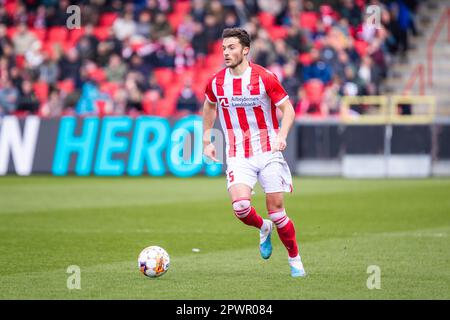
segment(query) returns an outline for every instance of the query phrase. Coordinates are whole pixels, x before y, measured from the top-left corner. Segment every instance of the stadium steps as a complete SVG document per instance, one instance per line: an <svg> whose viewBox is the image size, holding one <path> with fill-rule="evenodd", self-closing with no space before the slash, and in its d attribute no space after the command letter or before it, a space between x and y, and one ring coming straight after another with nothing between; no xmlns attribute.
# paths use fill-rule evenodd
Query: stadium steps
<svg viewBox="0 0 450 320"><path fill-rule="evenodd" d="M384 92L391 94L402 94L403 91L414 70L419 64L423 64L425 68L424 80L425 84L425 95L435 95L437 103L437 114L442 117L450 117L450 84L449 80L450 68L450 44L447 37L448 24L450 21L446 21L441 31L433 48L432 69L432 87L427 83L427 42L431 37L437 25L442 12L447 8L450 8L450 0L440 1L433 0L426 3L422 3L419 12L417 19L418 27L421 31L422 35L410 39L413 49L409 50L406 61L403 61L397 57L391 68L388 78L384 83ZM420 94L419 87L419 80L417 77L415 82L411 89L411 94L416 95Z"/></svg>

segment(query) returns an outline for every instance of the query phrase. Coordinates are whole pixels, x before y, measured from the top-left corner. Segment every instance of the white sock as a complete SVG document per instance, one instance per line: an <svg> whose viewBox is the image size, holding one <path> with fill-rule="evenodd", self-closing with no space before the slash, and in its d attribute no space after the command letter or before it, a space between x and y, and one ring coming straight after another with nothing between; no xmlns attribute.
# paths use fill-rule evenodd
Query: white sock
<svg viewBox="0 0 450 320"><path fill-rule="evenodd" d="M267 232L269 230L271 221L267 219L263 219L263 224L260 229L263 232Z"/></svg>
<svg viewBox="0 0 450 320"><path fill-rule="evenodd" d="M288 260L290 264L297 263L303 264L302 263L300 255L296 255L298 256L291 258L292 257L288 257Z"/></svg>

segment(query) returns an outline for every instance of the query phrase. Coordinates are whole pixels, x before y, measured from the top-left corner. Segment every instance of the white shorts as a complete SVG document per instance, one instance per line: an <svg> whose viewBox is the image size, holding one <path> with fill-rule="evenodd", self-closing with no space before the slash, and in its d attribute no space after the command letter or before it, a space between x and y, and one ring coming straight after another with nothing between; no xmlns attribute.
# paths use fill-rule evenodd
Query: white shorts
<svg viewBox="0 0 450 320"><path fill-rule="evenodd" d="M227 160L227 168L226 172L227 180L227 189L236 184L241 183L247 185L253 190L256 183L258 180L265 193L286 192L292 192L292 178L290 170L281 152L266 152L249 158L235 157L229 157Z"/></svg>

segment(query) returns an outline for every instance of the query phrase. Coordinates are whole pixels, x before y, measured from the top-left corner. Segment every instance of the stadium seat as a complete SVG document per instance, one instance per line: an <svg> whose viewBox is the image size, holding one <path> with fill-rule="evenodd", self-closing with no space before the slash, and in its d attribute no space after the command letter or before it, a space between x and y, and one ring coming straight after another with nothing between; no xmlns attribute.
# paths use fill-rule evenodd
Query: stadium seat
<svg viewBox="0 0 450 320"><path fill-rule="evenodd" d="M85 31L84 27L83 27L79 29L73 29L69 31L69 42L75 45L82 36L84 35Z"/></svg>
<svg viewBox="0 0 450 320"><path fill-rule="evenodd" d="M296 107L296 115L299 116L305 115L312 116L322 116L321 109L321 104L323 99L324 89L324 85L321 81L316 79L312 79L305 83L303 87L304 96L300 100L300 101Z"/></svg>
<svg viewBox="0 0 450 320"><path fill-rule="evenodd" d="M105 71L101 68L95 68L95 69L90 72L89 71L89 76L97 82L101 83L105 81L106 81L106 75Z"/></svg>
<svg viewBox="0 0 450 320"><path fill-rule="evenodd" d="M174 76L173 71L171 68L156 68L154 71L155 76L158 83L158 84L164 88L165 88L174 80Z"/></svg>
<svg viewBox="0 0 450 320"><path fill-rule="evenodd" d="M106 93L112 98L114 97L117 91L118 90L119 90L121 86L119 83L111 82L102 82L100 85L100 91Z"/></svg>
<svg viewBox="0 0 450 320"><path fill-rule="evenodd" d="M300 17L299 24L300 22L300 27L311 31L315 31L318 20L318 18L317 13L313 12L302 12L300 13Z"/></svg>
<svg viewBox="0 0 450 320"><path fill-rule="evenodd" d="M170 24L174 31L176 31L181 23L183 22L185 13L179 12L181 13L175 12L170 14L169 14L167 18Z"/></svg>
<svg viewBox="0 0 450 320"><path fill-rule="evenodd" d="M68 94L72 93L75 89L75 85L73 80L71 79L66 79L57 82L57 87L58 89L66 94Z"/></svg>
<svg viewBox="0 0 450 320"><path fill-rule="evenodd" d="M17 29L16 27L8 27L6 33L7 36L11 41L12 39L13 38L15 33L16 33Z"/></svg>
<svg viewBox="0 0 450 320"><path fill-rule="evenodd" d="M106 12L101 15L99 19L99 26L104 27L111 27L118 16L118 14L114 12Z"/></svg>
<svg viewBox="0 0 450 320"><path fill-rule="evenodd" d="M33 84L33 87L36 97L41 103L46 101L48 97L49 91L49 84L43 81L38 81Z"/></svg>
<svg viewBox="0 0 450 320"><path fill-rule="evenodd" d="M285 39L288 33L288 32L285 27L279 26L273 26L267 29L267 30L272 40Z"/></svg>
<svg viewBox="0 0 450 320"><path fill-rule="evenodd" d="M6 13L10 16L14 16L14 15L16 11L17 5L17 1L15 0L12 1L10 0L9 1L7 0L5 4L4 5Z"/></svg>
<svg viewBox="0 0 450 320"><path fill-rule="evenodd" d="M354 42L354 46L356 51L361 57L366 55L368 46L368 45L369 44L362 40L355 40Z"/></svg>
<svg viewBox="0 0 450 320"><path fill-rule="evenodd" d="M271 28L275 23L275 17L271 14L267 12L260 12L258 15L258 19L261 25L266 29Z"/></svg>
<svg viewBox="0 0 450 320"><path fill-rule="evenodd" d="M15 58L16 66L20 69L24 68L25 64L25 59L24 55L16 55Z"/></svg>
<svg viewBox="0 0 450 320"><path fill-rule="evenodd" d="M95 37L98 37L96 38L100 41L106 40L104 39L108 38L109 32L110 27L101 26L99 27L95 27L93 32Z"/></svg>
<svg viewBox="0 0 450 320"><path fill-rule="evenodd" d="M314 79L307 81L304 85L304 86L306 97L311 103L319 103L319 105L322 101L324 89L324 85L321 81L316 79Z"/></svg>
<svg viewBox="0 0 450 320"><path fill-rule="evenodd" d="M68 29L65 27L52 27L48 29L48 38L47 38L49 42L58 42L62 43L66 41L68 37Z"/></svg>
<svg viewBox="0 0 450 320"><path fill-rule="evenodd" d="M174 12L180 13L184 15L188 14L191 8L191 4L190 1L186 0L184 1L177 1L174 5Z"/></svg>

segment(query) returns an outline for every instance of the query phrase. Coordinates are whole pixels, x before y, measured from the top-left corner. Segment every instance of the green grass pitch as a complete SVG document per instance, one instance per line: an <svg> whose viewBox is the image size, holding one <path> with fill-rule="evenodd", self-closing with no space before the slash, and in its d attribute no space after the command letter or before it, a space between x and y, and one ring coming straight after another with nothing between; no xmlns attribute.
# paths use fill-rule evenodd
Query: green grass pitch
<svg viewBox="0 0 450 320"><path fill-rule="evenodd" d="M258 248L258 231L243 224L234 217L226 190L225 177L180 179L172 177L159 178L29 177L9 177L0 177L0 299L432 299L450 299L450 180L442 179L414 180L359 180L294 178L294 194L286 194L286 211L295 224L301 253L308 276L302 279L290 277L286 252L275 231L273 239L274 251L272 256L267 262L260 258ZM157 244L167 250L171 258L171 266L167 274L157 279L146 278L138 270L137 257L142 248ZM69 265L78 265L81 271L81 290L70 290L66 287ZM372 265L380 266L381 274L381 289L369 290L366 285L368 277L367 268ZM258 186L252 203L261 215L266 216L264 195ZM193 252L192 248L199 248L201 252Z"/></svg>

